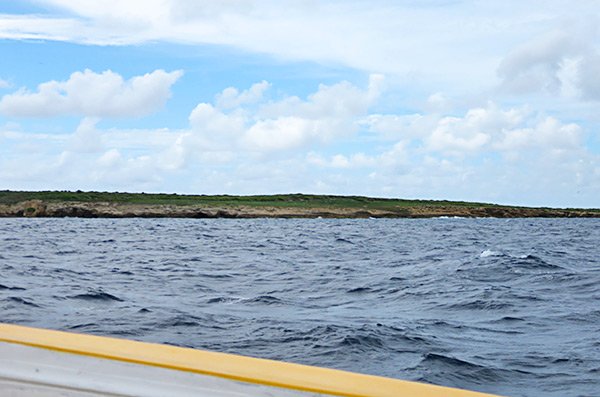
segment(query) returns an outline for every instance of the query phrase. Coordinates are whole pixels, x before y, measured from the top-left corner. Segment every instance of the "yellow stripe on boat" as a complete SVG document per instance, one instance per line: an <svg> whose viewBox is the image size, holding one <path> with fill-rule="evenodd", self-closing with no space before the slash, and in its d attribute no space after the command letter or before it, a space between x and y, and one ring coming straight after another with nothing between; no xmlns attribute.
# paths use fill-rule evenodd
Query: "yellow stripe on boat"
<svg viewBox="0 0 600 397"><path fill-rule="evenodd" d="M193 349L104 337L41 329L0 323L0 385L20 390L29 383L57 390L61 387L61 376L71 379L65 387L70 388L70 393L59 395L101 395L111 393L115 395L143 395L138 389L129 387L119 390L110 387L109 383L127 382L128 371L133 371L131 382L153 382L159 387L165 387L170 382L191 393L182 395L233 396L302 396L311 395L364 397L493 397L488 394L344 371ZM217 378L216 383L198 387L195 394L193 385L200 384L209 378ZM161 395L156 388L146 395ZM197 378L177 380L177 376ZM54 394L39 393L35 395L50 396ZM100 374L94 379L94 369ZM84 368L69 368L69 366L81 366ZM174 387L172 395L178 395ZM26 392L15 395L30 395ZM100 381L105 374L106 381ZM224 390L231 387L231 391Z"/></svg>

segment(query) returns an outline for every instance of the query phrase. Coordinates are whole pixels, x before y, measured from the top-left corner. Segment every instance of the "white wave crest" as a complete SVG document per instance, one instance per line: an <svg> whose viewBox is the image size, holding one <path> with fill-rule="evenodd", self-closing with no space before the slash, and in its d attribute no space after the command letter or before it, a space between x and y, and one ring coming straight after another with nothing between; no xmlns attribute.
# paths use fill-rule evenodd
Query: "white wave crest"
<svg viewBox="0 0 600 397"><path fill-rule="evenodd" d="M482 258L483 258L494 256L498 256L503 255L499 252L494 251L487 249L480 254L481 259Z"/></svg>

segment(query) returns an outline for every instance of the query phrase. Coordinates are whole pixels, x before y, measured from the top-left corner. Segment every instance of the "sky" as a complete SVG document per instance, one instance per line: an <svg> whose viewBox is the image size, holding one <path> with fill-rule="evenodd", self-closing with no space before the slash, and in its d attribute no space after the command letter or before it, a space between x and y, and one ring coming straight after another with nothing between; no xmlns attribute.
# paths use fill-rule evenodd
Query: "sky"
<svg viewBox="0 0 600 397"><path fill-rule="evenodd" d="M494 1L427 0L367 1L135 0L118 2L62 0L18 1L0 0L0 190L81 190L207 194L246 194L303 193L472 201L534 206L600 208L600 0Z"/></svg>

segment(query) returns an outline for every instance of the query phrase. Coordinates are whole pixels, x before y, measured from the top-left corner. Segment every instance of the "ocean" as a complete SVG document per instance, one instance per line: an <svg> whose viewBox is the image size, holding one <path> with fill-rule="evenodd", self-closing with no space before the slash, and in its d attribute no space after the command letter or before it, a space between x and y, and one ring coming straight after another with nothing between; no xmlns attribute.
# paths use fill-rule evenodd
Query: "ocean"
<svg viewBox="0 0 600 397"><path fill-rule="evenodd" d="M600 396L600 219L379 219L343 220L321 219L89 219L67 218L26 219L0 218L0 318L2 322L177 345L341 369L512 396Z"/></svg>

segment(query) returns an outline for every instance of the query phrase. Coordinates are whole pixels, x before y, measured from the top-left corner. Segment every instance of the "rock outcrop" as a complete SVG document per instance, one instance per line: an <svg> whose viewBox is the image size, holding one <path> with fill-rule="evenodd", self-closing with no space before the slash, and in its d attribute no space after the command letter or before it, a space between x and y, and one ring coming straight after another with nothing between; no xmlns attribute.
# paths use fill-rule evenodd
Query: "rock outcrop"
<svg viewBox="0 0 600 397"><path fill-rule="evenodd" d="M10 205L0 205L0 217L71 217L94 218L125 218L134 217L157 218L319 218L391 218L474 217L516 218L525 217L600 217L600 212L580 209L561 209L491 206L409 206L390 209L352 208L334 207L302 207L222 206L178 205L152 205L98 202L46 202L39 200L30 200Z"/></svg>

